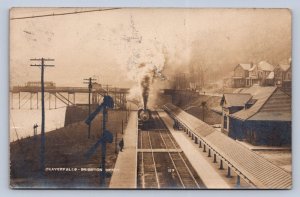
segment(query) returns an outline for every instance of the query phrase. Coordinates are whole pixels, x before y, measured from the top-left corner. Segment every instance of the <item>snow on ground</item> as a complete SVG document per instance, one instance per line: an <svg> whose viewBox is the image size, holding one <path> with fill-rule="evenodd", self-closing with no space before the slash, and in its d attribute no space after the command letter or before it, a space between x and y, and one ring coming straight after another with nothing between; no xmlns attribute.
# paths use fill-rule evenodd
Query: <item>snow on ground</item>
<svg viewBox="0 0 300 197"><path fill-rule="evenodd" d="M21 93L20 97L20 104L18 95L11 96L10 105L10 142L15 141L15 140L33 135L33 125L37 123L39 127L38 126L37 134L40 134L41 130L41 100L40 102L41 94L32 94L31 103L30 100L30 93ZM55 129L63 127L65 120L66 104L62 102L57 98L55 102L55 98L52 94L50 97L48 93L45 93L45 132L51 131ZM76 104L87 103L88 96L86 94L76 93ZM69 100L73 101L73 97L71 95ZM67 98L67 94L61 93ZM19 110L19 103L21 108Z"/></svg>
<svg viewBox="0 0 300 197"><path fill-rule="evenodd" d="M33 126L36 122L39 126L37 132L39 135L41 131L41 110L30 110L26 109L24 110L20 109L10 110L10 142L17 140L17 138L22 138L33 135ZM46 116L45 120L45 132L50 131L64 126L66 107L63 107L63 108L47 110L45 112Z"/></svg>

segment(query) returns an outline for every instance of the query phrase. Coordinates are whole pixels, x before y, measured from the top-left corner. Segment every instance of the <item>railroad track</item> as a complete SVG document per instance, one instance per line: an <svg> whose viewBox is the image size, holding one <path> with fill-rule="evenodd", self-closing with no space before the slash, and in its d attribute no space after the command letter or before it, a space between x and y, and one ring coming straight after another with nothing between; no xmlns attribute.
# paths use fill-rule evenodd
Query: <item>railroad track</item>
<svg viewBox="0 0 300 197"><path fill-rule="evenodd" d="M204 185L201 180L185 156L181 151L179 146L176 142L173 137L160 118L157 112L152 113L154 121L153 123L155 128L147 130L139 130L139 149L143 150L147 150L147 152L140 151L138 154L139 169L138 170L138 187L143 188L187 188L192 189L196 188L200 188ZM161 152L157 150L161 150L163 149L167 150ZM180 150L174 152L168 150Z"/></svg>

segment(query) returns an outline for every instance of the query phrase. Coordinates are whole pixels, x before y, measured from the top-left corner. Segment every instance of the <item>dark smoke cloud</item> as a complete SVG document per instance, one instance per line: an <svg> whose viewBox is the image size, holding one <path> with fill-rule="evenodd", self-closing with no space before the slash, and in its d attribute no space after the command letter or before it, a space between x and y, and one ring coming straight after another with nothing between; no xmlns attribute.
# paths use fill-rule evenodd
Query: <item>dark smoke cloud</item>
<svg viewBox="0 0 300 197"><path fill-rule="evenodd" d="M146 76L144 76L141 82L142 92L143 101L144 105L144 109L147 109L147 104L149 95L150 85L150 78L147 74Z"/></svg>

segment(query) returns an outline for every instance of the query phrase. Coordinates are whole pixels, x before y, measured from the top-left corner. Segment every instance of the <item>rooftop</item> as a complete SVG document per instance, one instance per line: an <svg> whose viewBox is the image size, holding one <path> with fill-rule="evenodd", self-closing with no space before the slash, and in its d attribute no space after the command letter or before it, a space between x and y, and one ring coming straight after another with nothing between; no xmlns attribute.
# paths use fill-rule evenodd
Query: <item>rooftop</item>
<svg viewBox="0 0 300 197"><path fill-rule="evenodd" d="M252 66L252 64L238 64L238 66L240 66L245 70L250 70L250 69Z"/></svg>
<svg viewBox="0 0 300 197"><path fill-rule="evenodd" d="M286 71L290 68L290 64L280 64L278 65L282 71Z"/></svg>
<svg viewBox="0 0 300 197"><path fill-rule="evenodd" d="M262 61L258 63L258 69L265 71L273 71L274 70L274 66L265 61Z"/></svg>
<svg viewBox="0 0 300 197"><path fill-rule="evenodd" d="M253 184L259 188L272 189L286 189L291 187L292 183L292 178L290 173L277 166L261 156L250 150L236 141L226 136L222 133L218 131L204 122L198 119L187 113L181 109L171 104L166 104L164 108L170 115L178 120L182 124L193 132L198 138L203 140L207 145L224 158L224 160L230 163L241 175L249 180Z"/></svg>
<svg viewBox="0 0 300 197"><path fill-rule="evenodd" d="M243 89L240 93L247 93L253 95L252 99L255 99L256 101L250 108L241 110L231 115L231 117L243 120L258 120L281 121L291 121L291 97L286 94L279 89L275 87L271 87L251 86L253 87Z"/></svg>
<svg viewBox="0 0 300 197"><path fill-rule="evenodd" d="M237 106L243 106L251 99L252 95L248 93L244 94L245 93L227 93L225 94L224 94L222 99L221 100L221 105L223 105L225 101L225 103L228 107Z"/></svg>

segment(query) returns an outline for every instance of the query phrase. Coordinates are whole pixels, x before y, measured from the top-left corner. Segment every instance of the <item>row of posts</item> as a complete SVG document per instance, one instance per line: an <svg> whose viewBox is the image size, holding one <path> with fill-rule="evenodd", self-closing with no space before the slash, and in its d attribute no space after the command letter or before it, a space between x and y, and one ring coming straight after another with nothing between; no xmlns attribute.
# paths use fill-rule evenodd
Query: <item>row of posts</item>
<svg viewBox="0 0 300 197"><path fill-rule="evenodd" d="M212 149L209 147L203 142L190 131L184 127L183 128L185 129L183 129L186 134L194 140L195 144L199 144L199 148L203 148L203 152L207 152L207 156L210 157L212 157ZM231 168L228 163L227 172L226 178L232 178L231 169ZM224 167L222 158L220 158L220 161L219 170L224 170ZM240 175L237 174L237 176L236 187L240 187ZM217 163L217 155L215 151L213 154L213 163Z"/></svg>

